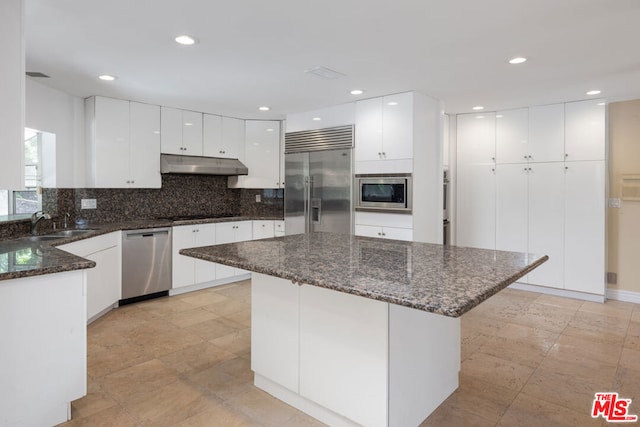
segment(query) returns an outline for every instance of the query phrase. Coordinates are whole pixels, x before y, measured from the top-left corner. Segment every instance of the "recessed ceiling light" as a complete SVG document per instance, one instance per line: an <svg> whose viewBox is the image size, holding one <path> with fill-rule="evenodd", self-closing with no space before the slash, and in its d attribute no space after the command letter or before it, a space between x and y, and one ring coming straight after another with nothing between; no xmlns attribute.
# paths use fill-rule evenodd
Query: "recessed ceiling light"
<svg viewBox="0 0 640 427"><path fill-rule="evenodd" d="M321 121L321 118L319 117L313 117L312 120L315 121Z"/></svg>
<svg viewBox="0 0 640 427"><path fill-rule="evenodd" d="M272 132L275 130L273 128L269 128L265 130L268 132Z"/></svg>
<svg viewBox="0 0 640 427"><path fill-rule="evenodd" d="M482 106L474 106L472 109L475 111L483 110L485 108Z"/></svg>
<svg viewBox="0 0 640 427"><path fill-rule="evenodd" d="M350 91L350 94L355 95L359 95L363 94L363 90L357 89L355 89Z"/></svg>
<svg viewBox="0 0 640 427"><path fill-rule="evenodd" d="M174 38L174 40L178 43L182 45L192 45L196 43L198 41L195 38L187 35L181 35Z"/></svg>
<svg viewBox="0 0 640 427"><path fill-rule="evenodd" d="M497 117L495 118L500 118L505 117L503 115L499 114L495 116Z"/></svg>
<svg viewBox="0 0 640 427"><path fill-rule="evenodd" d="M115 76L105 74L103 75L98 76L99 79L105 81L113 81L117 79L117 77Z"/></svg>
<svg viewBox="0 0 640 427"><path fill-rule="evenodd" d="M483 119L486 117L481 115L480 115L475 117L477 119Z"/></svg>
<svg viewBox="0 0 640 427"><path fill-rule="evenodd" d="M606 104L605 102L601 102L599 103L595 104L598 106L605 106Z"/></svg>
<svg viewBox="0 0 640 427"><path fill-rule="evenodd" d="M527 58L521 57L515 57L509 60L510 65L511 64L519 64L523 63L527 61Z"/></svg>
<svg viewBox="0 0 640 427"><path fill-rule="evenodd" d="M159 130L155 130L154 129L153 134L155 134L159 135L160 133L160 131Z"/></svg>
<svg viewBox="0 0 640 427"><path fill-rule="evenodd" d="M190 122L186 122L185 121L184 126L191 126L194 124Z"/></svg>
<svg viewBox="0 0 640 427"><path fill-rule="evenodd" d="M601 91L599 90L591 90L587 92L586 91L586 95L597 95L601 93Z"/></svg>
<svg viewBox="0 0 640 427"><path fill-rule="evenodd" d="M398 102L392 101L390 102L389 102L386 104L390 106L394 106L398 105Z"/></svg>
<svg viewBox="0 0 640 427"><path fill-rule="evenodd" d="M271 108L267 106L261 106L257 108L259 109L257 110L264 111L269 111Z"/></svg>

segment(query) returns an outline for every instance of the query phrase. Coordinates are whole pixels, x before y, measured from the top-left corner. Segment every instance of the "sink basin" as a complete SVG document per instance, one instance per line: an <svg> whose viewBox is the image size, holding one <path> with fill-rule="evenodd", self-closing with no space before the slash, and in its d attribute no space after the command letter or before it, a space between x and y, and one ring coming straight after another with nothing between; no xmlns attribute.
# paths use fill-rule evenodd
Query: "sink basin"
<svg viewBox="0 0 640 427"><path fill-rule="evenodd" d="M96 231L92 229L66 229L68 230L64 230L53 233L41 237L50 237L56 238L71 237L81 235L88 233Z"/></svg>
<svg viewBox="0 0 640 427"><path fill-rule="evenodd" d="M36 242L41 241L47 241L61 239L62 237L63 236L43 235L39 235L37 236L30 236L26 238L29 239L27 240Z"/></svg>

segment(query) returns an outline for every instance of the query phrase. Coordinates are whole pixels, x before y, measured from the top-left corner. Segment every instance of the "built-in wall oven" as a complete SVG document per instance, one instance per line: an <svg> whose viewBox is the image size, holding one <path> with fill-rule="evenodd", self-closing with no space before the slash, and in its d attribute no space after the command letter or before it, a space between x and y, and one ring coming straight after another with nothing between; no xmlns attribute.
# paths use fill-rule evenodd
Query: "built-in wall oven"
<svg viewBox="0 0 640 427"><path fill-rule="evenodd" d="M411 213L412 207L412 179L411 174L358 174L355 178L356 198L355 209L359 211L367 210L378 211L390 211L400 213Z"/></svg>

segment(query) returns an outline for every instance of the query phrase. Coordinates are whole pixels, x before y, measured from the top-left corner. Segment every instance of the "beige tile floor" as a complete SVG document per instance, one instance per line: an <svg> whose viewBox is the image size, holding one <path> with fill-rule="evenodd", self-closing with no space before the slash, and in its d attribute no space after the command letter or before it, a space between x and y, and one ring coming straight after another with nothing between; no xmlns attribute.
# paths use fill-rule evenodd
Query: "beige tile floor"
<svg viewBox="0 0 640 427"><path fill-rule="evenodd" d="M124 306L109 313L88 327L88 395L72 404L73 419L63 426L318 426L322 424L254 387L250 363L250 281ZM516 290L504 290L462 317L462 362L459 388L422 425L429 426L583 426L607 424L600 419L594 420L589 415L594 393L598 391L618 391L622 397L633 399L631 413L640 414L640 305L610 301L604 305Z"/></svg>

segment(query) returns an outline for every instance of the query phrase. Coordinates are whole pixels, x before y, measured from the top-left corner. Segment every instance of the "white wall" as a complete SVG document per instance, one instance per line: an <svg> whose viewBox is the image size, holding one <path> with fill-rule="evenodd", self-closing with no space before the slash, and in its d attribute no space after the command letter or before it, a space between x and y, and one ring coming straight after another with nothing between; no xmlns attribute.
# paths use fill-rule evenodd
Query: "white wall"
<svg viewBox="0 0 640 427"><path fill-rule="evenodd" d="M48 87L29 77L26 81L26 102L25 127L56 134L56 188L80 188L85 187L85 155L84 132L84 100L82 99Z"/></svg>
<svg viewBox="0 0 640 427"><path fill-rule="evenodd" d="M22 0L1 0L0 5L0 56L2 60L0 67L0 148L2 155L0 162L0 189L21 189L24 185L23 175L24 167L24 129L24 98L23 91L25 78L24 39L23 33L24 25L24 7Z"/></svg>

